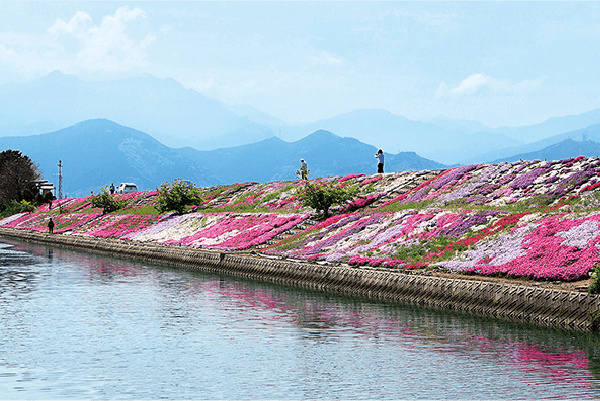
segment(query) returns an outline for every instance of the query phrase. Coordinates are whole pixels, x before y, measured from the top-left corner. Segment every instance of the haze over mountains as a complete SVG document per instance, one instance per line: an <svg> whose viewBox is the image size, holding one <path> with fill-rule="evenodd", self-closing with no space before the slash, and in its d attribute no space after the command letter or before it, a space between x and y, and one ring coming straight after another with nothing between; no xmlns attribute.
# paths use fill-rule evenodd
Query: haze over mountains
<svg viewBox="0 0 600 401"><path fill-rule="evenodd" d="M133 181L143 189L153 189L162 182L176 178L188 179L202 186L226 183L293 179L301 157L307 159L312 177L353 173L374 173L375 167L374 152L382 147L386 153L386 171L435 169L450 165L533 158L549 160L583 155L598 156L600 139L600 109L573 116L557 117L533 126L490 128L476 122L438 119L427 122L413 121L384 110L357 110L309 124L291 125L249 106L228 106L185 88L174 80L147 76L103 82L89 82L57 71L30 83L0 85L0 150L18 148L38 162L47 179L56 182L57 163L61 158L72 182L65 181L64 192L82 196L111 182Z"/></svg>
<svg viewBox="0 0 600 401"><path fill-rule="evenodd" d="M199 151L189 148L180 149L182 154L195 161L199 165L214 169L217 175L226 182L237 182L256 181L263 182L293 179L295 171L299 168L301 158L306 160L310 173L309 178L322 177L332 175L361 174L376 174L377 161L374 156L378 149L374 146L363 143L353 138L342 138L328 131L319 130L295 142L287 142L275 137L253 144L210 151ZM398 154L386 154L386 172L397 171L446 168L443 164L423 158L412 152L402 152Z"/></svg>
<svg viewBox="0 0 600 401"><path fill-rule="evenodd" d="M186 90L173 79L160 79L150 76L102 82L83 81L76 77L56 71L33 82L22 84L0 85L0 136L41 134L65 128L89 119L105 118L126 126L146 132L162 143L172 147L191 146L201 149L209 149L221 147L223 143L234 145L256 142L273 135L271 129L237 115L218 102L210 99L193 90Z"/></svg>
<svg viewBox="0 0 600 401"><path fill-rule="evenodd" d="M376 173L375 147L350 138L342 138L325 131L317 132L300 141L289 143L273 138L254 144L219 150L202 152L191 148L173 149L162 144L147 134L105 119L85 121L55 132L33 136L0 138L0 149L20 150L38 164L46 179L57 185L58 159L63 161L63 194L74 196L88 195L91 191L98 192L100 188L111 183L134 182L140 190L151 190L159 187L161 183L178 178L191 181L201 187L250 181L257 182L295 179L294 173L300 164L299 159L303 156L309 163L311 178L338 174L343 175L353 173ZM390 171L445 168L441 164L420 157L411 152L388 156Z"/></svg>
<svg viewBox="0 0 600 401"><path fill-rule="evenodd" d="M98 192L100 188L111 183L130 182L136 183L140 189L154 189L162 182L176 178L184 178L211 185L220 183L218 178L181 156L178 152L163 145L148 135L136 130L116 124L108 120L89 120L52 133L22 137L8 137L0 138L0 149L16 149L27 155L38 164L46 179L53 183L57 189L58 161L62 159L64 180L63 194L80 196L89 195L91 191Z"/></svg>
<svg viewBox="0 0 600 401"><path fill-rule="evenodd" d="M533 126L490 128L476 122L439 119L428 122L412 121L384 110L358 110L313 123L301 125L289 125L250 106L227 106L190 89L186 89L174 80L147 76L103 82L84 81L74 76L55 72L30 83L0 85L0 136L41 134L65 128L89 119L105 118L115 122L147 133L167 146L176 148L188 146L202 151L249 144L276 137L288 142L294 142L318 130L327 130L341 137L351 137L391 153L413 151L423 157L446 164L489 161L521 153L531 152L561 141L550 137L586 128L600 122L600 109L573 116L557 117ZM283 93L281 102L286 102Z"/></svg>

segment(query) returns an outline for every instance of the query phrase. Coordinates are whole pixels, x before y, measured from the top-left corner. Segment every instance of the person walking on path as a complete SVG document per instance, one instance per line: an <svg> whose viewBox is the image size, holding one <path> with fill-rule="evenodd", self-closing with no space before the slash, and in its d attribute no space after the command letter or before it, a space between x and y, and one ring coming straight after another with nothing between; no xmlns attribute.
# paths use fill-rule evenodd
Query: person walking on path
<svg viewBox="0 0 600 401"><path fill-rule="evenodd" d="M49 233L52 234L53 234L54 227L55 225L51 217L49 223L48 221L48 225Z"/></svg>
<svg viewBox="0 0 600 401"><path fill-rule="evenodd" d="M378 160L378 168L377 173L384 173L384 154L382 149L378 149L380 150L375 154L375 156Z"/></svg>

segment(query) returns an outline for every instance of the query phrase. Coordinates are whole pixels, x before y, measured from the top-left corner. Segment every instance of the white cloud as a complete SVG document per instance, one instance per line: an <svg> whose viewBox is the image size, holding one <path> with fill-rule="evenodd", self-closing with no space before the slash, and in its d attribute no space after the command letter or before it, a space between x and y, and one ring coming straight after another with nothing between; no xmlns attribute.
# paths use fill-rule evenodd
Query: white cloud
<svg viewBox="0 0 600 401"><path fill-rule="evenodd" d="M0 61L6 63L10 62L14 62L15 56L16 58L16 53L14 50L6 48L3 44L0 43Z"/></svg>
<svg viewBox="0 0 600 401"><path fill-rule="evenodd" d="M94 23L91 16L83 11L77 11L69 21L58 19L41 35L22 35L14 33L0 34L0 60L8 64L3 67L36 74L44 74L57 69L67 73L83 74L90 73L128 71L146 65L146 51L155 39L149 29L144 27L131 27L138 21L143 20L146 16L144 11L137 7L132 9L125 7L118 8L114 14L105 16L99 25Z"/></svg>
<svg viewBox="0 0 600 401"><path fill-rule="evenodd" d="M85 35L85 26L93 23L92 19L89 14L81 11L78 11L71 19L68 23L64 22L63 20L59 19L49 28L48 27L48 32L55 35L64 34L69 34L80 37Z"/></svg>
<svg viewBox="0 0 600 401"><path fill-rule="evenodd" d="M545 77L529 80L525 80L515 83L506 79L498 80L481 73L477 73L470 76L463 80L458 86L451 88L445 82L441 82L436 92L436 98L451 96L456 97L473 95L481 90L486 89L494 94L521 93L526 93L534 91L542 87Z"/></svg>
<svg viewBox="0 0 600 401"><path fill-rule="evenodd" d="M126 7L121 7L114 14L105 17L99 26L93 25L91 17L85 13L79 12L67 23L59 19L49 30L50 33L60 33L73 36L78 40L80 48L76 56L72 61L77 67L91 70L98 69L111 71L126 70L144 64L145 55L144 50L154 41L155 37L149 33L141 40L136 42L126 34L127 22L145 17L145 13L139 8L130 9Z"/></svg>

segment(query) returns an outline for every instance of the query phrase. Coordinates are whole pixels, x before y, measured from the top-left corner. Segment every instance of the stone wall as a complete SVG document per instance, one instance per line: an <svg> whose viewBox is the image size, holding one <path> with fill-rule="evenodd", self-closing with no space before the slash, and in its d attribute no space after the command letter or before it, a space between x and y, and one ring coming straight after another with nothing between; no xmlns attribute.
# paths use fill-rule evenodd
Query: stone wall
<svg viewBox="0 0 600 401"><path fill-rule="evenodd" d="M204 251L193 249L96 238L61 235L53 235L0 228L0 235L31 241L70 247L122 257L223 274L267 282L325 291L333 291L341 294L403 303L438 309L454 310L473 315L498 318L505 320L579 331L598 331L600 323L600 296L586 293L530 287L523 285L423 276L397 270L362 267L337 266L269 259L233 253Z"/></svg>

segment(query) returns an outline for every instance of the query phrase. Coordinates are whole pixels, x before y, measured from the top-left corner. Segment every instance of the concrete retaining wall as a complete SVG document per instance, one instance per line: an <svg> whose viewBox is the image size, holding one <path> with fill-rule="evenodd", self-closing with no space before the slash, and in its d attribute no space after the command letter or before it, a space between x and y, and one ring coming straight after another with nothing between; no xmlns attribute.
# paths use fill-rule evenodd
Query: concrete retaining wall
<svg viewBox="0 0 600 401"><path fill-rule="evenodd" d="M506 320L579 331L598 331L600 324L600 296L586 293L538 288L515 284L494 283L474 280L453 279L416 275L396 270L362 267L334 266L266 259L230 253L203 251L192 249L95 238L47 234L0 228L0 235L31 241L78 248L119 257L125 256L134 259L229 275L267 282L297 286L310 289L332 291L342 294L397 302L439 309L455 310L474 315L498 318Z"/></svg>

